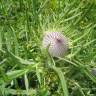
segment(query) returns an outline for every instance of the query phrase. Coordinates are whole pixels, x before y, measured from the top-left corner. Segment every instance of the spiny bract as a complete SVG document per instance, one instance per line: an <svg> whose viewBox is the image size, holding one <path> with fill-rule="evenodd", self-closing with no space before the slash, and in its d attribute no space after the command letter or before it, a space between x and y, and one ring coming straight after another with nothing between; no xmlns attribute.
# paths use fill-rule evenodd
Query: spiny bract
<svg viewBox="0 0 96 96"><path fill-rule="evenodd" d="M48 51L51 56L56 57L63 57L66 53L68 49L68 40L64 35L59 32L46 32L46 33L43 39L43 46L44 48L48 48Z"/></svg>

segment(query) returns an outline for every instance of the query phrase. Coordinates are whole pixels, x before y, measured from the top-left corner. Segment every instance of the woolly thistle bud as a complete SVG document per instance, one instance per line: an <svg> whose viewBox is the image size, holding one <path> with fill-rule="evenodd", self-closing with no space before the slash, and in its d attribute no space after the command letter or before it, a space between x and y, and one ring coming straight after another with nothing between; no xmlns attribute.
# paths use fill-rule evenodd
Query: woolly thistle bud
<svg viewBox="0 0 96 96"><path fill-rule="evenodd" d="M50 55L54 57L63 57L66 53L68 49L68 39L59 32L49 32L45 34L44 38L43 38L43 47L46 48L48 47L48 51ZM49 46L49 47L48 46Z"/></svg>

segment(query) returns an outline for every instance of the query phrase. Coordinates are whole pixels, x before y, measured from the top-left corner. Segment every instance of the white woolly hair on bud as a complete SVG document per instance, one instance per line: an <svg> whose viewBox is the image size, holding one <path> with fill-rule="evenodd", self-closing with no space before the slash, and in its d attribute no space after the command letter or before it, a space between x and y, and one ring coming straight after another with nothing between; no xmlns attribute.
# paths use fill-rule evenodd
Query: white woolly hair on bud
<svg viewBox="0 0 96 96"><path fill-rule="evenodd" d="M48 51L51 56L56 57L61 57L65 56L66 53L68 49L68 40L64 35L59 32L46 32L44 37L43 38L43 46L44 48L48 48Z"/></svg>

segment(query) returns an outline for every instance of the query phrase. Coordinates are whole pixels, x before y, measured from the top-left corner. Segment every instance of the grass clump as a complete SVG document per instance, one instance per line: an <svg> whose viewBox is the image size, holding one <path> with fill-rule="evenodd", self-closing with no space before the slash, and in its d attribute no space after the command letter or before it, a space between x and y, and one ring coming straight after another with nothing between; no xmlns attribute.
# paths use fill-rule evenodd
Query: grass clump
<svg viewBox="0 0 96 96"><path fill-rule="evenodd" d="M96 4L95 0L90 1L90 0L54 0L1 0L0 3L0 59L0 92L1 96L95 96L96 94L96 76L92 73L92 69L96 67L96 11ZM57 31L62 32L65 36L69 38L70 42L70 47L68 51L68 54L63 58L53 58L42 49L42 43L43 35L45 31Z"/></svg>

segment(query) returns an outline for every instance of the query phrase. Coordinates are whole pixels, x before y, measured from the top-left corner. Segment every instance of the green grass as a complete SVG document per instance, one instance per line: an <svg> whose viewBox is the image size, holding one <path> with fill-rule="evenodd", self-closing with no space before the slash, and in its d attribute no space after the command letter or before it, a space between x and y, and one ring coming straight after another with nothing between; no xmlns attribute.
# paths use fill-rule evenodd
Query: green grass
<svg viewBox="0 0 96 96"><path fill-rule="evenodd" d="M0 3L0 96L96 96L96 76L92 72L92 68L96 68L96 0L1 0ZM68 54L63 58L52 58L42 47L42 41L45 31L59 31L67 37L69 38L70 48L69 46Z"/></svg>

